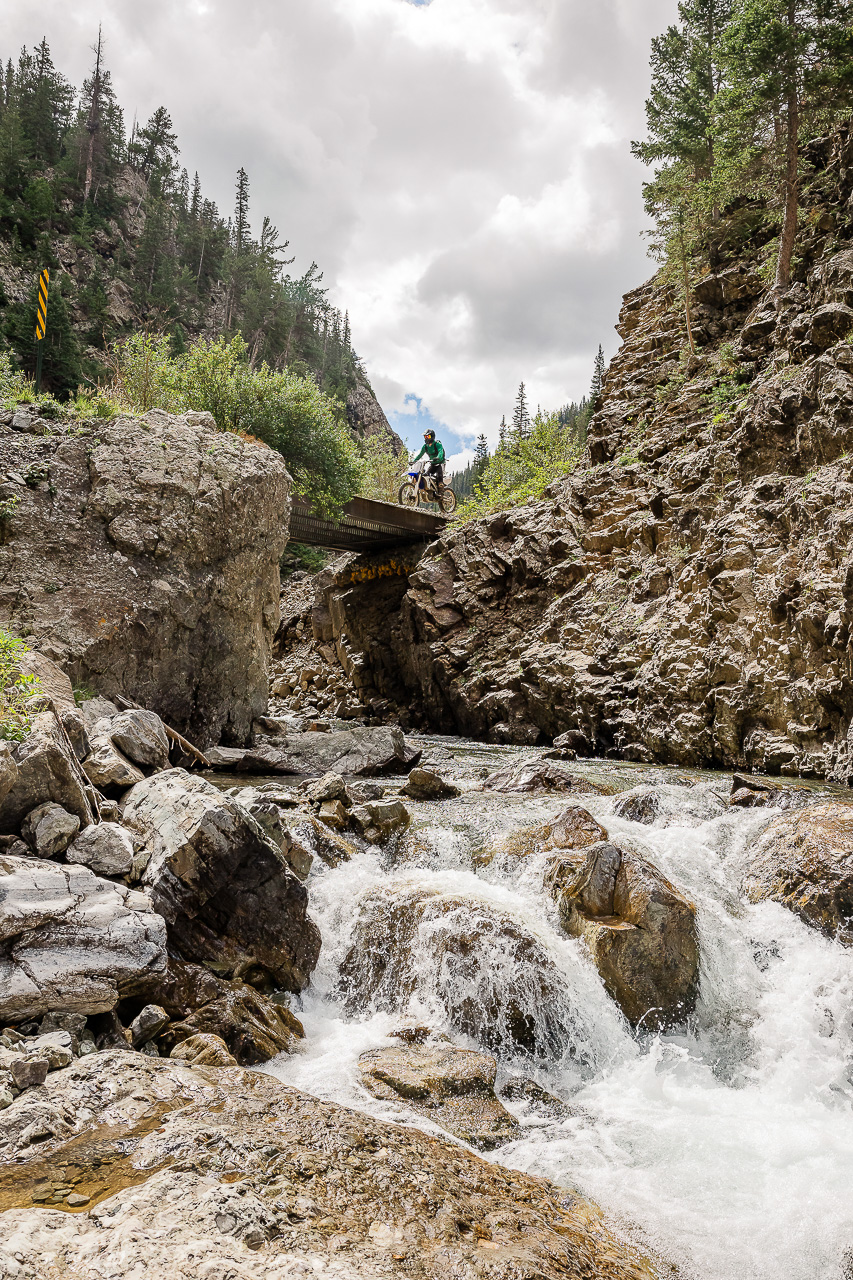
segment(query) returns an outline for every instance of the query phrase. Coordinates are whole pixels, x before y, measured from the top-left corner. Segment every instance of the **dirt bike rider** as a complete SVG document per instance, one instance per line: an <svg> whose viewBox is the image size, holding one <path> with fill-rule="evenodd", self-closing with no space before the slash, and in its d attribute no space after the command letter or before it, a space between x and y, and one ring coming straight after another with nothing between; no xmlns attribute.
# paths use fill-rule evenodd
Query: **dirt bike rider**
<svg viewBox="0 0 853 1280"><path fill-rule="evenodd" d="M424 433L424 445L413 461L416 464L426 453L427 461L423 473L433 479L437 492L443 483L443 472L446 459L442 443L436 439L435 432L430 429Z"/></svg>

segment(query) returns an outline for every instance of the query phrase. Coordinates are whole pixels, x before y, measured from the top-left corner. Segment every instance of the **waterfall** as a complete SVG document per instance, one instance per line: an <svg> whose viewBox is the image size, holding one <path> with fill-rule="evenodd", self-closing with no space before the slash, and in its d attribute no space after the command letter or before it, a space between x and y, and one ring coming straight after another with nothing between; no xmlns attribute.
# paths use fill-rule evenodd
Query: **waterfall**
<svg viewBox="0 0 853 1280"><path fill-rule="evenodd" d="M401 1105L374 1099L361 1087L357 1065L359 1053L386 1042L392 1028L417 1022L445 1032L458 1045L488 1048L499 1060L498 1083L512 1073L530 1076L569 1105L560 1120L529 1113L523 1101L506 1104L523 1123L522 1136L487 1157L577 1188L603 1206L626 1234L659 1250L696 1280L847 1280L843 1256L853 1243L853 951L827 939L776 903L749 904L737 890L753 841L774 812L727 808L730 778L706 774L672 780L673 772L608 764L608 780L618 789L653 780L658 811L651 826L616 816L616 796L590 795L579 799L617 844L646 856L696 904L701 953L699 1004L685 1026L659 1036L633 1031L605 990L583 942L567 937L541 884L548 854L480 859L478 853L503 833L556 815L566 798L506 796L471 789L456 800L413 807L414 827L396 852L368 851L335 868L318 867L310 882L312 910L324 937L320 963L300 1014L308 1034L304 1051L267 1067L286 1083L397 1122L431 1127ZM469 748L468 760L494 768L506 749Z"/></svg>

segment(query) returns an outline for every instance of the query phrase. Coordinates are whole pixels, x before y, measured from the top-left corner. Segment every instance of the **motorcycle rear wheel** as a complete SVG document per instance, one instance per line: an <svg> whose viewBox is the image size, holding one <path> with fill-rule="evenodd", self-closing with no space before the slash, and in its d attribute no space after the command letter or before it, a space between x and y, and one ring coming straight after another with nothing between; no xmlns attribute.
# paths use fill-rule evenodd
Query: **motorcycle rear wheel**
<svg viewBox="0 0 853 1280"><path fill-rule="evenodd" d="M412 481L407 481L400 486L398 493L398 504L408 508L416 508L419 504L419 496L416 483Z"/></svg>

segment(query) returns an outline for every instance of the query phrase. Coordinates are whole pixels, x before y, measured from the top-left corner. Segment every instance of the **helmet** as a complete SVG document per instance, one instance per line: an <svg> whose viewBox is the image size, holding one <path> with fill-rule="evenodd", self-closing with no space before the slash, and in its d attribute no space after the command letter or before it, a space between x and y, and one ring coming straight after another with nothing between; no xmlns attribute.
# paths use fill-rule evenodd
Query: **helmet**
<svg viewBox="0 0 853 1280"><path fill-rule="evenodd" d="M424 439L430 442L434 441L435 437L435 432L431 429L424 432Z"/></svg>

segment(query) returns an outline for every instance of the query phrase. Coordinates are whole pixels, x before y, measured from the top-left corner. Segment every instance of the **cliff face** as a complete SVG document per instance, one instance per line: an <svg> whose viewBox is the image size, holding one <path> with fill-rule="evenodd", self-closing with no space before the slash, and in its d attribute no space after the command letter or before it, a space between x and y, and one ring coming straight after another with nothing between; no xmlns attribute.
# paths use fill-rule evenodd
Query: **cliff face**
<svg viewBox="0 0 853 1280"><path fill-rule="evenodd" d="M853 138L846 132L813 144L798 247L798 280L780 297L764 286L757 267L759 245L727 257L696 286L694 313L697 355L687 354L683 310L659 278L626 296L618 328L624 344L609 369L601 409L592 421L586 465L548 490L543 500L455 529L426 552L397 604L365 610L362 589L341 583L325 590L369 686L409 707L415 718L438 729L515 742L535 742L569 731L578 749L617 758L763 770L853 783L853 681L849 632L853 614L853 321Z"/></svg>
<svg viewBox="0 0 853 1280"><path fill-rule="evenodd" d="M89 423L45 421L24 405L0 416L0 511L8 514L0 523L0 624L61 664L72 678L106 696L123 694L156 711L201 744L245 741L254 718L266 710L270 648L278 621L279 559L287 540L291 479L279 454L216 430L209 414L191 413L176 418L155 409L139 419L124 418Z"/></svg>

